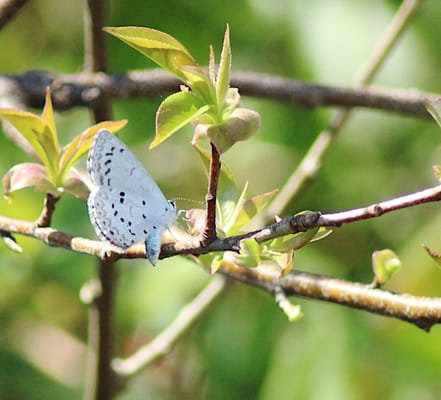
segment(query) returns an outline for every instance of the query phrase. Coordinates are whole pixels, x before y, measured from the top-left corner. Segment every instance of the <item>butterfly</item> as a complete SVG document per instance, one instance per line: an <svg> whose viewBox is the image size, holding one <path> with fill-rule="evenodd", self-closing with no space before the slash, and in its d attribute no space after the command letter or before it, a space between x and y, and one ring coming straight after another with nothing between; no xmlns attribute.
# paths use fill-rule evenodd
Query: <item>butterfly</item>
<svg viewBox="0 0 441 400"><path fill-rule="evenodd" d="M123 142L106 130L100 130L96 136L89 152L87 163L87 170L94 184L88 199L89 216L97 234L102 240L106 240L112 244L125 249L144 239L147 258L154 267L159 257L162 235L165 230L173 224L177 217L177 210L175 202L167 200L154 180Z"/></svg>

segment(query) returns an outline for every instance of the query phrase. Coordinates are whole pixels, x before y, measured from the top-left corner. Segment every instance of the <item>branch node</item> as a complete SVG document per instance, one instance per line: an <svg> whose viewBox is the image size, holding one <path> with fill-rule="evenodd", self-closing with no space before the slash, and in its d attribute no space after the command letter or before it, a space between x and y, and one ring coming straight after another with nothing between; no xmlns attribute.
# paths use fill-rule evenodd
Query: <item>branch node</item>
<svg viewBox="0 0 441 400"><path fill-rule="evenodd" d="M321 212L313 211L308 211L303 213L297 214L290 218L289 223L294 233L295 232L304 232L317 226L321 216Z"/></svg>

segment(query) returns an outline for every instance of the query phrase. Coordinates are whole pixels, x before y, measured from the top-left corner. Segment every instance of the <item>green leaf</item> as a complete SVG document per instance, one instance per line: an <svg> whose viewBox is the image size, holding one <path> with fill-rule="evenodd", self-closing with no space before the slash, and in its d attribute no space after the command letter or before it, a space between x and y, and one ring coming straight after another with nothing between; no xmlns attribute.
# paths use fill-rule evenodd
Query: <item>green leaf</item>
<svg viewBox="0 0 441 400"><path fill-rule="evenodd" d="M286 235L275 239L271 242L270 247L271 251L280 252L288 252L293 250L297 250L303 247L311 241L313 240L316 234L320 229L317 227L309 230L305 232L301 232L294 234Z"/></svg>
<svg viewBox="0 0 441 400"><path fill-rule="evenodd" d="M440 127L441 127L441 97L439 97L435 99L436 100L426 102L426 107L429 112L435 120Z"/></svg>
<svg viewBox="0 0 441 400"><path fill-rule="evenodd" d="M224 37L223 45L220 62L216 83L216 90L217 102L220 107L222 106L226 97L229 88L230 82L231 58L231 52L229 34L229 26L227 25Z"/></svg>
<svg viewBox="0 0 441 400"><path fill-rule="evenodd" d="M210 273L212 274L216 273L221 266L223 262L223 261L222 257L217 255L212 260L210 266Z"/></svg>
<svg viewBox="0 0 441 400"><path fill-rule="evenodd" d="M236 219L234 223L231 227L228 232L232 235L240 233L241 229L255 216L262 210L263 210L270 200L274 197L278 191L277 189L270 192L254 196L245 201L238 214Z"/></svg>
<svg viewBox="0 0 441 400"><path fill-rule="evenodd" d="M214 86L204 71L198 66L184 66L181 70L186 78L185 82L192 89L193 93L199 97L202 101L208 105L216 105L216 99L215 90Z"/></svg>
<svg viewBox="0 0 441 400"><path fill-rule="evenodd" d="M224 255L224 260L231 262L239 266L249 268L253 268L259 266L261 263L261 254L262 250L260 245L253 239L245 239L240 242L240 253L238 254L234 252L226 252Z"/></svg>
<svg viewBox="0 0 441 400"><path fill-rule="evenodd" d="M103 30L125 42L162 67L176 75L181 79L186 81L187 77L182 71L182 66L199 66L192 56L184 46L172 36L160 31L154 29L141 27L108 27Z"/></svg>
<svg viewBox="0 0 441 400"><path fill-rule="evenodd" d="M216 147L220 154L222 154L238 141L242 141L247 139L256 133L260 127L261 123L260 115L256 112L248 109L239 108L234 110L231 117L225 120L222 124L209 126L207 128L207 135Z"/></svg>
<svg viewBox="0 0 441 400"><path fill-rule="evenodd" d="M42 118L48 126L51 134L51 138L53 143L53 147L56 151L57 155L59 149L58 136L56 128L52 102L49 88L46 88L45 103L42 114Z"/></svg>
<svg viewBox="0 0 441 400"><path fill-rule="evenodd" d="M89 190L84 180L82 175L74 168L70 168L67 173L63 183L62 191L70 194L76 197L85 201L88 199L89 194Z"/></svg>
<svg viewBox="0 0 441 400"><path fill-rule="evenodd" d="M374 282L377 286L381 286L385 284L394 274L400 270L401 266L401 262L397 255L393 251L389 249L383 249L385 250L377 251L373 252L372 256L372 260L373 270L375 274Z"/></svg>
<svg viewBox="0 0 441 400"><path fill-rule="evenodd" d="M90 127L82 133L78 135L68 144L62 149L59 166L59 179L62 181L69 170L85 153L87 153L92 143L95 136L101 129L105 129L113 133L117 132L127 124L127 120L122 120L120 121L104 121Z"/></svg>
<svg viewBox="0 0 441 400"><path fill-rule="evenodd" d="M208 66L209 74L209 78L212 83L215 84L216 80L215 69L216 68L215 63L215 59L214 50L212 46L210 44L209 59L209 68Z"/></svg>
<svg viewBox="0 0 441 400"><path fill-rule="evenodd" d="M0 109L0 115L15 127L27 140L34 149L41 161L46 167L48 171L48 178L55 183L57 175L58 151L56 136L44 119L34 114L23 111L8 109Z"/></svg>
<svg viewBox="0 0 441 400"><path fill-rule="evenodd" d="M246 183L238 199L236 197L232 198L225 198L225 196L219 197L218 201L220 205L220 214L219 223L223 230L227 235L231 233L231 229L235 222L243 206L248 186L248 183Z"/></svg>
<svg viewBox="0 0 441 400"><path fill-rule="evenodd" d="M8 197L11 193L24 188L31 187L35 187L36 190L43 192L52 191L50 192L56 193L56 188L53 183L49 180L46 169L43 165L32 163L23 163L14 166L5 174L2 181L3 183L5 197Z"/></svg>
<svg viewBox="0 0 441 400"><path fill-rule="evenodd" d="M192 93L184 91L173 94L167 97L160 105L156 115L156 133L154 141L150 145L150 149L154 148L195 118L207 111L208 106L204 105L199 98Z"/></svg>

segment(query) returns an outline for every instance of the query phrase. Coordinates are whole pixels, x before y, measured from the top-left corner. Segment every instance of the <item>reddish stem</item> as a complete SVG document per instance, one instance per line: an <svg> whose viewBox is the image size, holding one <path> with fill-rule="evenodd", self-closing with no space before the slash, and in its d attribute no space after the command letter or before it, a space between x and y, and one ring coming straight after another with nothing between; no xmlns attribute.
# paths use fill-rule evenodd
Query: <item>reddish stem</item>
<svg viewBox="0 0 441 400"><path fill-rule="evenodd" d="M216 209L217 189L221 164L220 161L220 155L218 151L213 143L211 143L212 157L211 156L209 179L209 184L207 193L206 198L206 223L202 237L201 244L205 246L213 242L217 238L216 231Z"/></svg>

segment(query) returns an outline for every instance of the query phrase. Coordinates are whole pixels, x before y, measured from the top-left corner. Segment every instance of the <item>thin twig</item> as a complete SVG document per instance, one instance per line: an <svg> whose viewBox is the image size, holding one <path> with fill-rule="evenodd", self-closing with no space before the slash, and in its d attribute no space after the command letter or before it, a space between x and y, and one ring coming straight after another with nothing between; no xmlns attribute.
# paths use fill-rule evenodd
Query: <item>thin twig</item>
<svg viewBox="0 0 441 400"><path fill-rule="evenodd" d="M347 109L338 112L332 120L327 130L321 132L316 139L294 172L288 179L284 186L270 205L265 211L264 216L265 220L269 220L276 215L281 215L288 205L310 181L314 178L321 167L324 158L341 129L347 121L352 113L352 109ZM416 0L405 0L380 41L377 46L368 62L361 68L354 83L357 86L364 85L372 81L375 75L383 64L392 49L410 22L421 2Z"/></svg>
<svg viewBox="0 0 441 400"><path fill-rule="evenodd" d="M28 0L0 0L0 29L14 17L18 12L24 6L27 1Z"/></svg>
<svg viewBox="0 0 441 400"><path fill-rule="evenodd" d="M265 289L271 293L278 285L286 294L294 294L337 303L409 321L428 329L428 325L440 322L441 306L437 299L427 299L423 297L392 294L381 289L373 289L368 285L361 285L356 283L337 280L329 277L296 271L293 276L282 278L262 269L250 268L240 268L232 265L220 267L220 271L228 276ZM161 258L182 254L200 255L218 251L237 251L240 241L245 238L254 238L258 243L291 233L301 232L318 226L333 227L370 218L376 218L386 213L422 204L441 200L441 185L357 209L331 213L308 212L289 217L265 228L242 235L217 239L206 247L198 247L188 246L184 243L162 245ZM113 260L120 258L145 258L145 250L143 245L134 246L126 251L119 253L111 251L112 247L105 243L75 237L51 228L37 228L33 222L17 220L0 216L0 231L22 234L36 238L50 245L99 256ZM326 284L326 291L312 291L305 286L305 281L297 281L303 277L306 279L310 286L319 288ZM413 314L405 314L406 299L408 299ZM358 296L349 301L348 297L352 291ZM387 307L377 299L387 300ZM427 305L432 310L424 310ZM344 291L340 291L343 284ZM415 309L414 304L419 304Z"/></svg>
<svg viewBox="0 0 441 400"><path fill-rule="evenodd" d="M220 161L220 155L218 151L213 143L211 143L211 156L209 176L209 183L206 198L206 219L204 231L202 235L201 243L204 245L208 245L216 239L216 211L217 189L221 164Z"/></svg>
<svg viewBox="0 0 441 400"><path fill-rule="evenodd" d="M238 251L240 242L245 238L254 238L259 243L289 234L306 231L315 227L338 227L344 224L379 217L384 214L419 205L425 203L441 201L441 184L423 190L359 208L332 213L310 212L302 213L285 218L274 224L245 234L222 238L218 238L206 246L201 245L199 241L170 243L162 245L160 259L180 255L190 254L197 255L220 251ZM12 234L16 233L35 238L42 241L48 245L97 256L108 261L120 258L145 258L145 247L141 244L135 245L124 251L107 243L73 236L67 233L51 228L39 228L32 222L0 216L0 230Z"/></svg>
<svg viewBox="0 0 441 400"><path fill-rule="evenodd" d="M210 282L192 301L182 308L174 321L148 344L142 347L129 357L124 359L115 359L112 364L115 371L119 374L127 377L136 374L157 359L167 353L170 349L195 323L204 313L213 302L223 291L226 286L226 278L218 274Z"/></svg>

